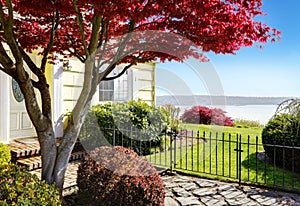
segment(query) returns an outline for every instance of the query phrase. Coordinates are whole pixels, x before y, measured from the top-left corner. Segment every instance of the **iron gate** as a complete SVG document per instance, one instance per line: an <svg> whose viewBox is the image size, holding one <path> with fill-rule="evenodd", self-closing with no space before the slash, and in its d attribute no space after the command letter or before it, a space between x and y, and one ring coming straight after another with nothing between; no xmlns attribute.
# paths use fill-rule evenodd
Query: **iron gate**
<svg viewBox="0 0 300 206"><path fill-rule="evenodd" d="M261 138L257 136L253 137L249 136L244 137L240 134L236 134L204 132L203 133L190 131L181 131L179 134L169 133L162 137L162 146L154 149L151 155L146 156L149 161L155 165L166 167L172 170L195 174L206 177L223 179L236 181L240 184L246 183L249 184L261 185L269 187L296 191L300 192L300 175L297 170L295 162L297 159L296 154L300 152L300 148L295 146L287 146L277 145L276 141L272 144L268 145L261 142ZM283 160L288 152L293 154L292 158L288 160L293 167L289 168L277 165L276 158L272 159L267 156L265 152L266 147L272 148L274 155L282 155ZM279 154L279 148L284 152Z"/></svg>

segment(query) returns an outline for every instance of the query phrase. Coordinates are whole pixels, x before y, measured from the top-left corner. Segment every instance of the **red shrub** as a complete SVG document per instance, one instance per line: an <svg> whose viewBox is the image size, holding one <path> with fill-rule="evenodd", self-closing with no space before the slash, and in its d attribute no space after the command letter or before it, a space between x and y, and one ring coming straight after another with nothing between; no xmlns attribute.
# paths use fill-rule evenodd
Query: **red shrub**
<svg viewBox="0 0 300 206"><path fill-rule="evenodd" d="M85 203L85 205L134 205L155 205L159 206L164 204L165 191L165 186L161 178L156 171L147 160L139 156L132 150L120 146L114 147L105 146L97 148L86 157L79 167L77 183L79 191L78 190L79 199Z"/></svg>
<svg viewBox="0 0 300 206"><path fill-rule="evenodd" d="M203 106L194 106L190 109L185 111L181 118L182 121L187 123L200 124L204 124L208 125L213 124L213 125L230 126L234 126L234 124L233 120L225 115L226 112L221 109L217 108L211 108L213 109Z"/></svg>

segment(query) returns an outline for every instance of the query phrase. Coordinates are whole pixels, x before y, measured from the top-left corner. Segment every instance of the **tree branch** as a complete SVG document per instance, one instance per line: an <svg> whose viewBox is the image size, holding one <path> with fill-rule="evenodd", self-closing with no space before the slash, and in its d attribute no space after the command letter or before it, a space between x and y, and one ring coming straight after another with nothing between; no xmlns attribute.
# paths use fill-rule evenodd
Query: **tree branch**
<svg viewBox="0 0 300 206"><path fill-rule="evenodd" d="M84 48L85 53L87 57L91 55L90 54L88 48L86 44L86 38L84 33L83 18L81 14L77 4L77 0L73 0L73 4L76 12L76 16L78 25L79 26L82 39L82 43Z"/></svg>
<svg viewBox="0 0 300 206"><path fill-rule="evenodd" d="M38 88L36 89L40 89L41 88L39 82L32 80L31 80L33 87Z"/></svg>
<svg viewBox="0 0 300 206"><path fill-rule="evenodd" d="M101 27L99 39L98 43L98 47L99 49L102 45L104 37L106 26L105 22L102 17L101 23Z"/></svg>
<svg viewBox="0 0 300 206"><path fill-rule="evenodd" d="M134 29L135 22L130 20L128 32L123 41L123 38L124 34L121 38L117 47L117 51L115 55L113 56L111 66L107 67L109 68L107 69L101 73L99 78L99 82L104 78L106 78L113 70L116 67L117 63L124 57L131 52L124 53L126 45L126 43L130 40L132 33L131 33ZM106 35L106 41L104 47L104 51L102 51L101 58L103 57L107 43L108 35L108 30L107 28Z"/></svg>
<svg viewBox="0 0 300 206"><path fill-rule="evenodd" d="M129 27L128 32L124 40L124 42L122 39L124 35L121 38L119 46L117 52L115 56L115 59L120 59L118 58L123 55L119 54L124 51L126 46L126 44L131 37L132 35L131 31L132 33L134 30L135 23L132 19L129 24Z"/></svg>
<svg viewBox="0 0 300 206"><path fill-rule="evenodd" d="M27 81L28 77L26 72L23 67L23 59L19 49L18 44L15 38L15 36L13 32L13 11L11 2L8 0L6 0L9 15L9 19L7 22L3 9L3 5L1 1L0 2L0 23L1 23L3 27L4 35L7 41L6 42L11 50L16 62L15 64L15 68L17 73L18 81L23 82Z"/></svg>
<svg viewBox="0 0 300 206"><path fill-rule="evenodd" d="M10 0L6 0L6 2L8 10L9 15L8 18L9 16L8 22L8 26L11 31L13 27L13 11L12 4Z"/></svg>
<svg viewBox="0 0 300 206"><path fill-rule="evenodd" d="M8 75L14 78L15 80L16 76L16 73L11 71L12 70L5 69L4 67L0 66L0 71L2 71Z"/></svg>
<svg viewBox="0 0 300 206"><path fill-rule="evenodd" d="M77 58L83 63L85 62L85 58L81 55L77 53L79 52L75 51L77 50L73 48L75 50L73 51L72 52L70 48L69 48L66 50L72 54Z"/></svg>
<svg viewBox="0 0 300 206"><path fill-rule="evenodd" d="M83 63L84 63L86 59L81 55L77 52L77 48L73 45L75 45L73 39L68 35L66 35L66 39L67 37L68 39L71 43L71 45L74 51L70 51L72 50L69 48L66 50L75 56Z"/></svg>
<svg viewBox="0 0 300 206"><path fill-rule="evenodd" d="M32 60L28 54L22 49L24 48L19 47L19 49L21 53L23 58L27 65L34 74L38 77L40 77L42 74L41 70L40 70Z"/></svg>
<svg viewBox="0 0 300 206"><path fill-rule="evenodd" d="M6 51L2 43L0 43L0 63L4 66L6 70L12 69L14 68L15 70L14 66L14 63L9 56Z"/></svg>
<svg viewBox="0 0 300 206"><path fill-rule="evenodd" d="M116 62L115 64L111 64L107 69L99 74L100 77L99 78L98 82L99 84L101 80L102 82L102 79L106 78L115 68L117 66Z"/></svg>
<svg viewBox="0 0 300 206"><path fill-rule="evenodd" d="M41 63L41 69L44 74L45 70L45 69L48 58L48 56L52 47L53 47L54 41L55 33L58 28L60 19L60 15L57 9L54 13L53 11L52 26L52 28L50 37L50 41L47 46L47 47L44 51L43 57Z"/></svg>
<svg viewBox="0 0 300 206"><path fill-rule="evenodd" d="M102 17L101 28L99 40L98 45L98 47L96 48L100 49L103 43L103 39L105 34L106 38L103 46L102 53L98 59L98 62L101 62L104 55L105 54L108 40L108 23L102 20L104 19ZM102 66L98 66L99 69ZM110 57L109 59L111 59Z"/></svg>
<svg viewBox="0 0 300 206"><path fill-rule="evenodd" d="M120 77L121 76L131 67L137 63L137 62L142 61L147 61L147 59L150 59L154 57L152 55L146 58L139 59L139 57L140 57L145 53L141 53L138 57L133 60L129 65L125 66L121 72L116 75L112 77L106 77L102 78L102 81L108 81L113 80Z"/></svg>
<svg viewBox="0 0 300 206"><path fill-rule="evenodd" d="M136 27L135 26L135 30L141 28L141 27L153 24L158 24L156 25L163 24L164 24L166 20L163 22L155 21L149 22L142 24L141 24Z"/></svg>
<svg viewBox="0 0 300 206"><path fill-rule="evenodd" d="M128 55L133 53L136 50L132 49L134 50L130 50L122 55L123 56L120 56L118 61L114 60L114 57L111 58L104 63L103 61L99 67L100 67L104 65L104 64L110 62L111 60L110 66L108 66L108 68L102 72L100 74L99 83L102 79L107 78L107 77L113 70L117 65L119 61ZM139 56L134 59L132 63L134 64L140 59L136 59L139 57L140 57L145 53L143 52L139 54ZM137 61L135 62L134 62L135 60ZM146 62L146 59L145 60Z"/></svg>
<svg viewBox="0 0 300 206"><path fill-rule="evenodd" d="M90 54L95 53L97 49L98 46L99 34L101 27L102 17L96 16L94 16L92 24L92 32L91 37L90 44L88 49Z"/></svg>
<svg viewBox="0 0 300 206"><path fill-rule="evenodd" d="M120 77L121 76L132 66L135 64L131 64L126 66L125 66L121 72L116 75L112 77L105 77L100 81L108 81L113 80Z"/></svg>

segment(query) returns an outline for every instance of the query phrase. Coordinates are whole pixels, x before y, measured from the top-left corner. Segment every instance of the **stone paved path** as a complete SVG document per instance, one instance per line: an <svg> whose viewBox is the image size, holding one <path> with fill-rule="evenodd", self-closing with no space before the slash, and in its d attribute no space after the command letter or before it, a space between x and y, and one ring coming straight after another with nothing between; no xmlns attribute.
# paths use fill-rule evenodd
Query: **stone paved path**
<svg viewBox="0 0 300 206"><path fill-rule="evenodd" d="M272 206L300 206L300 195L298 194L287 193L246 186L239 187L238 184L204 179L176 174L173 176L166 175L162 177L166 185L166 191L165 206L229 206ZM64 187L66 189L64 194L72 193L76 187L71 187L76 185L77 171L79 163L77 162L73 162L68 165ZM38 173L41 171L37 171L33 173Z"/></svg>
<svg viewBox="0 0 300 206"><path fill-rule="evenodd" d="M300 195L288 193L278 192L246 186L240 187L234 183L226 183L218 181L209 180L198 178L179 175L173 176L164 176L162 177L166 185L166 191L165 206L186 206L190 205L205 206L225 206L229 205L236 206L270 206L268 205L277 206L300 206Z"/></svg>

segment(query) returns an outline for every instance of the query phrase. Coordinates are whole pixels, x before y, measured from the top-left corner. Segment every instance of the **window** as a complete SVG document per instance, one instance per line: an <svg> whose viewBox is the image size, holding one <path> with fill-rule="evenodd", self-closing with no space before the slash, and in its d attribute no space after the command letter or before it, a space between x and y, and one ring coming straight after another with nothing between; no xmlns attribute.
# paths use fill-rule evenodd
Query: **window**
<svg viewBox="0 0 300 206"><path fill-rule="evenodd" d="M129 92L128 85L128 74L127 72L121 76L120 77L110 81L104 81L99 84L99 101L121 101L119 102L127 101L129 96L128 93ZM117 73L113 74L116 75L116 74Z"/></svg>
<svg viewBox="0 0 300 206"><path fill-rule="evenodd" d="M114 82L113 80L111 81L104 81L99 84L99 101L113 101L114 99Z"/></svg>
<svg viewBox="0 0 300 206"><path fill-rule="evenodd" d="M120 77L116 79L115 80L115 91L114 93L115 101L127 101L128 99L128 77L127 72Z"/></svg>

